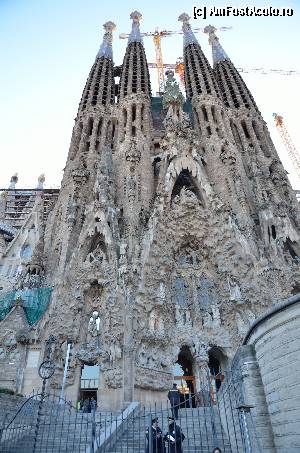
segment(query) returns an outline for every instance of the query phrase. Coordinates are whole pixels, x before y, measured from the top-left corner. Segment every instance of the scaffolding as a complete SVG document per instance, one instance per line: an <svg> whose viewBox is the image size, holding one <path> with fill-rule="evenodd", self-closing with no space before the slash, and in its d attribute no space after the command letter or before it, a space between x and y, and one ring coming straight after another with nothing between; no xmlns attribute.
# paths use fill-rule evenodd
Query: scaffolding
<svg viewBox="0 0 300 453"><path fill-rule="evenodd" d="M5 193L4 200L5 205L4 210L4 215L1 221L5 224L16 230L21 228L25 220L31 212L38 196L43 197L43 217L45 221L58 197L59 189L0 189Z"/></svg>

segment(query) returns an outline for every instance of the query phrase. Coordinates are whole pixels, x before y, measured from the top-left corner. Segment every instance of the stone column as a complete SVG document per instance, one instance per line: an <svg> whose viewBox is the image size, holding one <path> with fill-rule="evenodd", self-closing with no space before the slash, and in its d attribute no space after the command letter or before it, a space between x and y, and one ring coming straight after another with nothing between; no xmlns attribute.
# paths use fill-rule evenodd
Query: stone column
<svg viewBox="0 0 300 453"><path fill-rule="evenodd" d="M255 353L254 347L251 345L243 345L238 349L233 361L233 369L241 372L242 396L246 405L254 406L251 410L254 426L256 432L252 433L252 438L257 436L261 448L264 453L275 453L275 449L273 437L273 433L266 401L265 393L259 368ZM250 436L253 428L250 425Z"/></svg>
<svg viewBox="0 0 300 453"><path fill-rule="evenodd" d="M134 383L135 379L134 372L134 355L133 332L132 305L134 300L132 295L127 292L124 285L125 292L124 311L124 336L123 359L123 399L125 403L132 402L134 398Z"/></svg>

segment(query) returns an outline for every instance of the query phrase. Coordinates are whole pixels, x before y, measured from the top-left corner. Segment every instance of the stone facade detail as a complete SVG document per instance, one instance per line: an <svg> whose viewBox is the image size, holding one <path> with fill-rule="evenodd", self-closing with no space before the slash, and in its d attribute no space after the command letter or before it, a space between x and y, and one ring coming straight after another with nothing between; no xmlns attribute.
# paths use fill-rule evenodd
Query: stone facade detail
<svg viewBox="0 0 300 453"><path fill-rule="evenodd" d="M73 356L67 382L67 396L75 401L78 396L81 369L84 364L100 364L99 396L105 406L117 400L130 401L155 395L155 399L163 398L172 381L174 366L183 347L190 351L195 376L207 369L212 352L218 350L225 363L230 362L251 322L277 300L285 298L298 291L300 283L299 262L299 209L297 201L263 120L250 92L220 45L213 31L208 29L215 59L212 69L193 33L186 14L179 17L183 21L186 100L169 72L161 110L160 129L154 127L152 116L153 109L147 61L139 28L140 14L135 11L131 16L133 23L121 71L118 89L115 84L111 45L114 23L106 22L104 39L86 82L72 134L70 149L58 198L45 223L41 223L30 258L21 271L20 279L8 288L53 287L50 305L29 333L28 346L18 339L16 326L12 323L12 340L21 355L26 348L40 348L42 361L45 340L52 334L57 338L55 356L58 366L51 385L58 388L62 379L64 354L67 338L73 341ZM21 231L7 247L0 232L1 263L5 263L14 247L24 245ZM0 324L0 352L7 343L5 334L11 311ZM38 203L30 216L38 216ZM23 382L29 387L25 367ZM24 356L16 369L24 367ZM38 378L32 386L40 386Z"/></svg>

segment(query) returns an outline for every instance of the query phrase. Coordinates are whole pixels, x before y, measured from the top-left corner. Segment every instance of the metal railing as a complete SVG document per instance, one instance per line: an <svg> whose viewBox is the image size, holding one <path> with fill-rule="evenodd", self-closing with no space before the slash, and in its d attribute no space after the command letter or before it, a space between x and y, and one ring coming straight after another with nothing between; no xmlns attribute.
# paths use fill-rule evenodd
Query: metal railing
<svg viewBox="0 0 300 453"><path fill-rule="evenodd" d="M81 389L98 389L99 379L95 378L97 379L81 379L80 383Z"/></svg>
<svg viewBox="0 0 300 453"><path fill-rule="evenodd" d="M250 408L243 406L239 389L240 385L238 376L224 374L222 384L212 396L211 377L203 378L198 385L198 393L191 394L178 404L172 404L167 400L151 405L144 405L140 403L133 403L120 413L113 412L95 411L84 413L75 409L70 403L54 395L48 395L41 400L41 393L28 398L11 419L6 421L0 430L0 453L61 453L65 452L106 453L154 453L158 452L211 453L216 446L224 453L261 453L257 441L251 417ZM153 422L157 417L158 425ZM174 417L175 421L168 418Z"/></svg>

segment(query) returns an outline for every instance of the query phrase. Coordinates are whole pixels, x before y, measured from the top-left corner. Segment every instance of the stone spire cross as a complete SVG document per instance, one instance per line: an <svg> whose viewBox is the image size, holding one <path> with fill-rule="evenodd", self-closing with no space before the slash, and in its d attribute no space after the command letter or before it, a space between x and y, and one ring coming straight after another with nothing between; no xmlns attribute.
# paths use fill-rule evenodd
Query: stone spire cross
<svg viewBox="0 0 300 453"><path fill-rule="evenodd" d="M183 46L184 48L191 44L199 44L192 30L189 22L190 18L190 17L187 13L183 13L178 17L178 21L182 21L182 30L184 35L183 40Z"/></svg>
<svg viewBox="0 0 300 453"><path fill-rule="evenodd" d="M216 30L217 30L214 26L210 25L209 25L204 28L204 32L208 34L209 36L209 44L212 46L213 64L219 63L217 62L221 61L230 60L230 59L220 44L218 38L215 34Z"/></svg>
<svg viewBox="0 0 300 453"><path fill-rule="evenodd" d="M140 12L136 11L135 11L131 13L130 17L132 20L132 30L128 38L128 44L132 43L133 42L138 42L143 43L142 36L140 32L140 22L142 18L142 14Z"/></svg>
<svg viewBox="0 0 300 453"><path fill-rule="evenodd" d="M96 58L98 58L102 57L107 58L111 60L113 59L112 43L113 37L113 32L116 28L116 26L113 22L109 21L103 25L105 32L103 37L103 41L97 54Z"/></svg>

